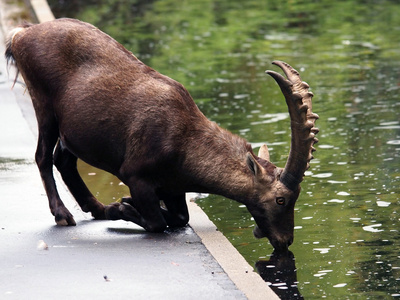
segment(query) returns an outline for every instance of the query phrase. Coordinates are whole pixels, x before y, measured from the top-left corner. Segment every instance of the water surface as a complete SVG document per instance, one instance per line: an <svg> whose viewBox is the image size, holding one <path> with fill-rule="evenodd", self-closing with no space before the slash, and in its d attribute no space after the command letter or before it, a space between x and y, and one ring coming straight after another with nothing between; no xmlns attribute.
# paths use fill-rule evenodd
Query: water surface
<svg viewBox="0 0 400 300"><path fill-rule="evenodd" d="M184 84L207 117L257 146L266 142L270 149L272 161L279 166L284 166L290 147L290 130L286 104L276 83L264 73L275 59L286 61L300 71L303 79L309 83L314 94L313 111L320 115L317 125L320 129L315 157L302 185L302 192L296 206L295 242L290 248L295 258L295 267L286 262L294 262L292 257L277 261L272 248L265 240L259 241L252 236L253 220L245 208L236 202L214 195L197 201L219 228L251 264L267 277L277 291L300 294L307 299L333 298L338 299L389 299L400 296L400 98L400 7L396 1L383 0L311 1L251 1L228 0L176 1L169 0L147 1L49 1L56 15L74 17L93 23L122 43L148 65ZM91 189L104 202L114 201L128 192L115 178L82 165L81 169ZM275 282L267 273L275 268L270 265L292 270L290 279L283 279L276 274ZM282 298L295 297L283 293Z"/></svg>

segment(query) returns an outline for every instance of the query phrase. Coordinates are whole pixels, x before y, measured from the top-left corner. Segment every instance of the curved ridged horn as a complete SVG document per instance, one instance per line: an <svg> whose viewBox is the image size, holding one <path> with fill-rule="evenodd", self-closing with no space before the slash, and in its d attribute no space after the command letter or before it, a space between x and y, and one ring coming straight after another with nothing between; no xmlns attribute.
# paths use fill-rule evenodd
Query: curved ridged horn
<svg viewBox="0 0 400 300"><path fill-rule="evenodd" d="M315 136L319 131L315 126L315 121L320 117L312 111L312 100L313 94L308 90L309 85L301 80L298 72L287 63L280 61L274 61L273 63L281 68L285 74L287 78L273 71L267 71L265 72L273 77L280 87L285 97L288 108L291 121L291 142L290 153L284 169L279 180L290 190L295 191L299 188L299 185L303 179L304 173L309 167L310 160L314 158L312 154L316 149L312 146L319 141Z"/></svg>

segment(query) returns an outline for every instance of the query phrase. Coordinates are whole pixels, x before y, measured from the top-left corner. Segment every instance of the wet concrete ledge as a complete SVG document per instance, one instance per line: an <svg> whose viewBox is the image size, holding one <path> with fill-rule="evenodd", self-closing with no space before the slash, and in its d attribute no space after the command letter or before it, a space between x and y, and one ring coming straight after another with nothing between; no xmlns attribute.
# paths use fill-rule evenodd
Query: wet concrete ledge
<svg viewBox="0 0 400 300"><path fill-rule="evenodd" d="M222 233L220 233L204 212L192 201L190 201L190 194L188 197L188 205L190 213L190 225L208 251L215 259L237 288L249 299L279 299L261 278L245 260L226 238ZM24 0L31 10L38 23L53 20L54 18L46 0ZM30 107L25 103L25 108L21 107L25 118L33 115ZM202 295L193 295L193 299L198 299L211 298L206 293ZM98 223L93 220L93 235L96 235ZM78 221L78 226L90 227L83 218L80 223ZM153 264L153 257L144 258L144 263ZM221 296L225 297L228 295L219 294L216 290L213 299ZM241 298L240 294L234 293L229 295L237 299ZM63 200L67 197L71 198L70 194L64 191ZM30 128L34 133L36 124L30 124ZM187 234L187 239L193 239L188 232L181 234ZM105 246L105 254L110 250L108 246ZM168 298L168 291L161 297ZM188 280L195 280L192 278L186 274ZM27 123L35 121L32 117ZM51 234L48 238L51 243L52 238ZM193 241L187 243L196 243L196 237ZM114 230L123 230L120 228L114 228ZM141 284L140 281L132 284ZM19 101L20 106L24 101ZM3 27L3 31L9 31ZM171 291L170 296L175 295ZM30 152L32 157L34 152ZM86 233L89 228L85 228ZM128 227L127 231L132 230ZM211 290L213 285L210 285ZM120 266L123 268L127 266ZM229 284L227 286L229 290Z"/></svg>

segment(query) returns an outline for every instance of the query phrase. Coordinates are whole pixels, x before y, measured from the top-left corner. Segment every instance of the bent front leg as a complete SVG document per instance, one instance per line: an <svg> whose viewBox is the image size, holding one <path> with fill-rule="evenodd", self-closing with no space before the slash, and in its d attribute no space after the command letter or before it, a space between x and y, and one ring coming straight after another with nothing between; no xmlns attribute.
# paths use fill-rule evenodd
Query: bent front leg
<svg viewBox="0 0 400 300"><path fill-rule="evenodd" d="M178 195L166 193L159 193L159 198L164 202L166 209L162 208L162 212L165 219L169 227L183 227L187 225L189 221L189 214L186 199L185 193L179 194Z"/></svg>
<svg viewBox="0 0 400 300"><path fill-rule="evenodd" d="M163 216L159 203L159 199L156 194L153 187L145 182L140 180L134 182L134 188L131 183L129 186L131 193L131 198L124 198L121 203L113 203L105 207L106 218L110 220L116 220L120 219L133 222L144 228L146 231L153 232L162 232L167 228L167 223Z"/></svg>
<svg viewBox="0 0 400 300"><path fill-rule="evenodd" d="M146 224L145 220L136 209L131 204L127 202L123 202L119 203L115 202L117 203L112 203L109 205L105 206L105 213L106 219L111 220L123 220L132 222L144 228L145 228Z"/></svg>

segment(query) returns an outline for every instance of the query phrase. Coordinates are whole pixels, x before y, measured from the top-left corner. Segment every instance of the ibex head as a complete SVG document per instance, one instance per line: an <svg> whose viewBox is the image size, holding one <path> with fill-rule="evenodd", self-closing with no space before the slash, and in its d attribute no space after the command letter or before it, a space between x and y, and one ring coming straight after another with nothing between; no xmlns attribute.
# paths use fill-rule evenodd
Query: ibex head
<svg viewBox="0 0 400 300"><path fill-rule="evenodd" d="M299 73L285 62L276 61L272 62L283 70L287 78L273 71L267 71L278 83L285 97L288 106L291 122L291 150L286 165L283 169L277 167L270 162L268 149L266 145L262 146L257 157L253 153L248 153L247 160L248 167L254 174L254 195L253 199L246 201L246 206L254 218L257 225L253 234L258 238L267 237L276 250L285 250L293 241L294 219L294 206L300 192L300 184L303 179L304 173L309 167L310 160L313 159L312 153L316 149L312 146L319 141L315 136L319 131L314 125L319 116L312 112L312 105L311 100L313 95L308 89L308 84L301 81Z"/></svg>

